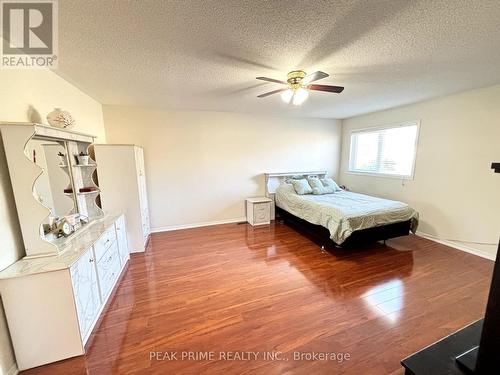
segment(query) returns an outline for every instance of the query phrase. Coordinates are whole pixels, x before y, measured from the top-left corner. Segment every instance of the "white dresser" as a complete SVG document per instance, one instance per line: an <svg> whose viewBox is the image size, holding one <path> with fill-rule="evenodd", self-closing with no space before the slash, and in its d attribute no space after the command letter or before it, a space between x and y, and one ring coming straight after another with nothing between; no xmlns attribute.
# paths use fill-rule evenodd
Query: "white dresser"
<svg viewBox="0 0 500 375"><path fill-rule="evenodd" d="M116 211L108 216L99 206L99 191L94 178L97 165L87 154L95 136L35 123L0 123L0 131L26 255L21 259L0 272L0 292L18 367L23 370L83 354L85 345L108 300L120 278L129 258L126 222L124 215Z"/></svg>
<svg viewBox="0 0 500 375"><path fill-rule="evenodd" d="M19 370L27 369L85 353L84 346L91 333L129 258L124 215L112 215L95 221L86 228L73 236L61 247L59 255L46 257L21 259L0 273L0 289Z"/></svg>
<svg viewBox="0 0 500 375"><path fill-rule="evenodd" d="M127 221L129 246L131 252L144 252L150 233L150 223L144 165L144 158L142 146L132 145L94 144L93 147L95 159L99 166L98 171L98 184L101 191L101 201L103 210L107 212L124 212Z"/></svg>

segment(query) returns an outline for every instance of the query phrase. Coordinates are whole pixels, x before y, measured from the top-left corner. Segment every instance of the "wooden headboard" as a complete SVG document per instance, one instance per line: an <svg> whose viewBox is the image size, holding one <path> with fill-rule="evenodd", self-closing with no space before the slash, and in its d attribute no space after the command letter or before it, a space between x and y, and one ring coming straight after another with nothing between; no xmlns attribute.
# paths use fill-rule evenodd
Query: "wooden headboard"
<svg viewBox="0 0 500 375"><path fill-rule="evenodd" d="M288 179L294 178L298 178L303 177L303 178L312 177L324 178L328 172L324 171L307 171L305 172L293 172L271 173L265 173L265 182L266 196L270 198L273 202L271 206L271 220L275 220L275 196L276 188L283 182Z"/></svg>

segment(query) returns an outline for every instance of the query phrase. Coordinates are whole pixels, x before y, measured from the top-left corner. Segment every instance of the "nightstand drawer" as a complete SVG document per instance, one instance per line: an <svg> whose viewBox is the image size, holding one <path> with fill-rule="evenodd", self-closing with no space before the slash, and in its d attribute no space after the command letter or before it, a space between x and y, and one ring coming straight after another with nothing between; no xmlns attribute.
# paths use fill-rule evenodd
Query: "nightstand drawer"
<svg viewBox="0 0 500 375"><path fill-rule="evenodd" d="M268 223L270 220L270 203L258 203L254 204L254 223L257 224L264 223Z"/></svg>

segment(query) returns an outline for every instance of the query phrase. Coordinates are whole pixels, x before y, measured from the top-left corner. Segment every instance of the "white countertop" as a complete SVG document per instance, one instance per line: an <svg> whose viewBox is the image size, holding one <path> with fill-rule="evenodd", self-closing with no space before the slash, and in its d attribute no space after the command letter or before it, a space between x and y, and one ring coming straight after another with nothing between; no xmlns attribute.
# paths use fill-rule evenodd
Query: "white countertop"
<svg viewBox="0 0 500 375"><path fill-rule="evenodd" d="M267 197L261 196L263 197L256 197L246 198L246 202L247 201L251 203L263 203L272 202L272 199L271 199Z"/></svg>
<svg viewBox="0 0 500 375"><path fill-rule="evenodd" d="M0 279L5 279L19 277L34 274L55 271L71 267L101 236L122 214L107 215L100 219L94 221L83 228L72 236L67 238L58 255L31 258L23 258L0 272Z"/></svg>

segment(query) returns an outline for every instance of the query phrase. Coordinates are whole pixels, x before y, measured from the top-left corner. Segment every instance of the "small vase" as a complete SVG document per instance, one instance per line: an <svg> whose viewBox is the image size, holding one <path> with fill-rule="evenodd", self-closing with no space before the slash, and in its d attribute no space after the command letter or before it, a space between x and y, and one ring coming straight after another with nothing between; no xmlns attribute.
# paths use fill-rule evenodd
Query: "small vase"
<svg viewBox="0 0 500 375"><path fill-rule="evenodd" d="M88 165L89 161L89 156L87 155L83 156L79 155L78 158L79 164L82 165Z"/></svg>
<svg viewBox="0 0 500 375"><path fill-rule="evenodd" d="M47 120L50 125L57 128L70 128L74 126L75 122L71 114L67 111L65 111L60 108L56 108L47 115Z"/></svg>

